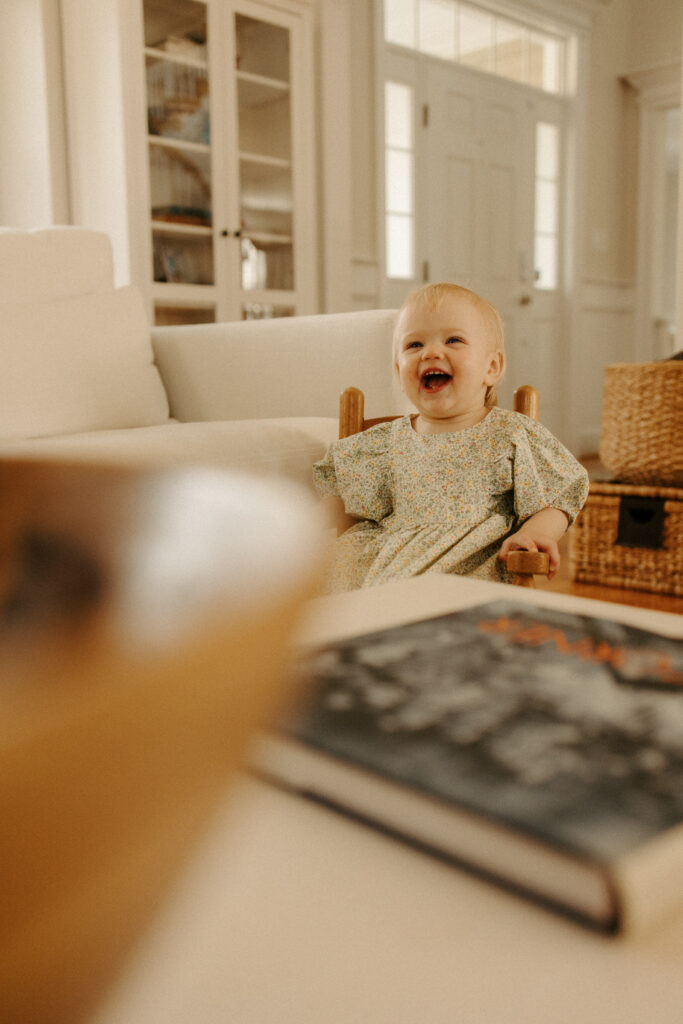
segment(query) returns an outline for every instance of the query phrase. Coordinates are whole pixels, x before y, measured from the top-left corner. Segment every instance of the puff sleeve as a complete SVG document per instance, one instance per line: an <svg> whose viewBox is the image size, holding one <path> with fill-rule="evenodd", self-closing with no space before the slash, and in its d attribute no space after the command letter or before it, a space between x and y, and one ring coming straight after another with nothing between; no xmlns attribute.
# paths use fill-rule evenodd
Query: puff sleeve
<svg viewBox="0 0 683 1024"><path fill-rule="evenodd" d="M332 443L323 459L313 465L313 481L319 496L337 495L342 498L347 513L356 517L378 522L392 512L390 442L391 422L374 427L367 431Z"/></svg>
<svg viewBox="0 0 683 1024"><path fill-rule="evenodd" d="M588 473L574 457L544 426L518 413L519 421L515 432L514 481L514 504L516 522L520 524L543 508L552 507L559 509L567 515L571 525L586 501L588 494Z"/></svg>

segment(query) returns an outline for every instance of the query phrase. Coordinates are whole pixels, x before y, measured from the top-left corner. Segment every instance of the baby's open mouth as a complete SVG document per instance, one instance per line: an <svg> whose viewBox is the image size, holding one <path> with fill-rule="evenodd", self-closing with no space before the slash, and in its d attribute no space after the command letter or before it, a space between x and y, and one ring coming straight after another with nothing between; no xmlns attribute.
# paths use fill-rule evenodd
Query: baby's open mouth
<svg viewBox="0 0 683 1024"><path fill-rule="evenodd" d="M421 385L427 392L435 392L439 391L448 385L452 379L451 375L443 371L435 370L428 370L421 376Z"/></svg>

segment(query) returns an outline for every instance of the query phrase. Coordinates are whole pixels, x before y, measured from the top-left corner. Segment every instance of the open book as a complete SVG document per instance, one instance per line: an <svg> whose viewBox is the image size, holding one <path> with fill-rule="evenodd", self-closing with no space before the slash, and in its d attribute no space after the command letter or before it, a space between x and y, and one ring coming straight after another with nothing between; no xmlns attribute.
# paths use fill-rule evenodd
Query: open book
<svg viewBox="0 0 683 1024"><path fill-rule="evenodd" d="M278 782L327 801L607 932L644 928L683 903L683 646L679 641L603 619L501 600L346 640L313 652L305 664L313 680L304 706L258 749L258 767Z"/></svg>

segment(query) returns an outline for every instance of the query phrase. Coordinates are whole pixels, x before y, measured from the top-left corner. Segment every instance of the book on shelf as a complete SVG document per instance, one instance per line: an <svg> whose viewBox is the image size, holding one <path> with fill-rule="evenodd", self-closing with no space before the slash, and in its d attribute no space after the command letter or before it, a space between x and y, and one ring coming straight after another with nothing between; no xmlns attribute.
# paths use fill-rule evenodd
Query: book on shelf
<svg viewBox="0 0 683 1024"><path fill-rule="evenodd" d="M305 654L305 671L311 681L303 704L264 739L255 755L257 768L276 782L322 800L606 932L638 931L683 905L683 649L680 641L608 620L502 599L335 643Z"/></svg>

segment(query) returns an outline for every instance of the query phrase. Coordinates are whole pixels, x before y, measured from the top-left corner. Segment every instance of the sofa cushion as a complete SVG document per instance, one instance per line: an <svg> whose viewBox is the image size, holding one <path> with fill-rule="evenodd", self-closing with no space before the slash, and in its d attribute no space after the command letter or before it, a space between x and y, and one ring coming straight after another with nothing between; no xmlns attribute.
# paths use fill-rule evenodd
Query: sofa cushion
<svg viewBox="0 0 683 1024"><path fill-rule="evenodd" d="M152 328L152 339L155 355L167 392L172 415L181 421L283 417L288 415L320 417L338 416L340 391L349 386L361 387L365 395L365 410L368 417L411 411L410 404L401 392L392 359L392 336L397 312L389 309L344 313Z"/></svg>
<svg viewBox="0 0 683 1024"><path fill-rule="evenodd" d="M142 295L134 285L102 293L23 304L3 303L0 309L0 438L18 438L158 424L168 421L168 401L154 361Z"/></svg>
<svg viewBox="0 0 683 1024"><path fill-rule="evenodd" d="M301 484L314 494L311 467L314 462L322 458L329 444L337 437L338 421L334 418L305 417L263 420L182 423L172 422L159 426L120 430L111 430L32 440L6 442L0 445L0 457L58 458L70 460L85 460L120 464L149 465L201 464L245 470L261 476L281 476Z"/></svg>
<svg viewBox="0 0 683 1024"><path fill-rule="evenodd" d="M105 233L72 226L55 226L28 232L0 227L0 303L44 302L54 299L110 291L114 288L114 274L112 248L109 238Z"/></svg>

